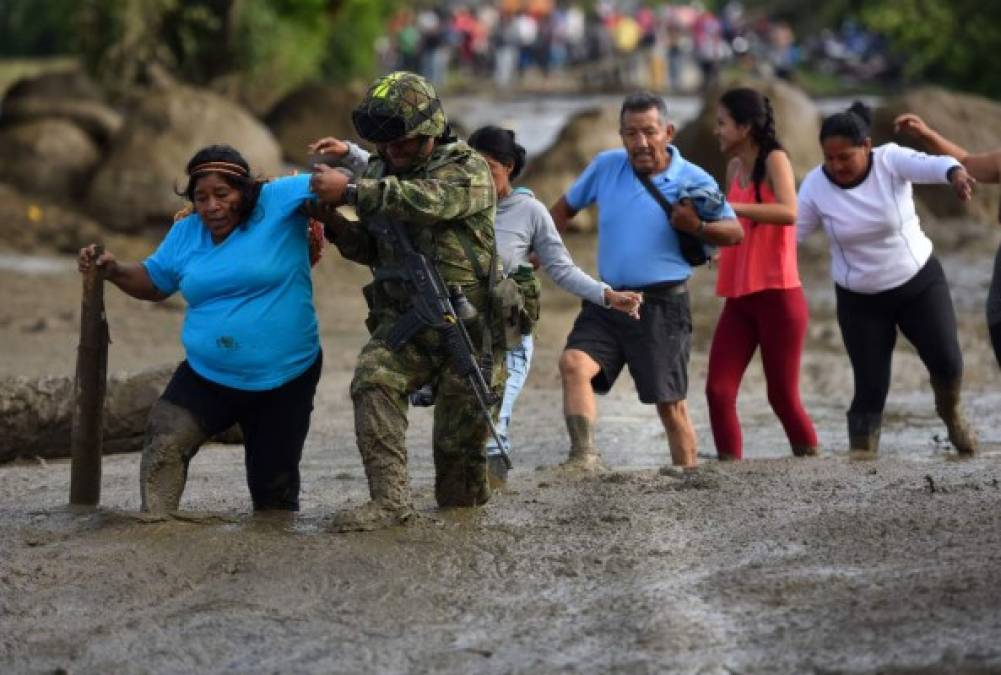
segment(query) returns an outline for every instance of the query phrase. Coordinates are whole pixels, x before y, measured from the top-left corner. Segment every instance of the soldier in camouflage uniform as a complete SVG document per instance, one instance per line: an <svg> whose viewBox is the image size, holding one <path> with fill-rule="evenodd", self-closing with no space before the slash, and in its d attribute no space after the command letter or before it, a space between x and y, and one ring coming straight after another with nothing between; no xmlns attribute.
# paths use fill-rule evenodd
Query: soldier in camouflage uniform
<svg viewBox="0 0 1001 675"><path fill-rule="evenodd" d="M352 116L358 134L378 148L361 175L351 178L329 167L317 166L312 183L313 190L326 205L354 204L361 222L350 223L326 209L327 233L344 257L373 268L375 281L364 289L371 308L367 323L372 336L360 353L350 389L354 406L357 443L366 470L372 501L361 507L335 515L334 527L341 530L372 529L403 522L412 515L408 483L405 441L409 393L427 383L434 383L438 395L434 413L433 451L436 474L435 495L440 507L465 507L485 504L490 495L485 469L485 443L488 427L469 385L450 367L450 357L437 330L422 329L394 352L384 341L410 303L401 282L393 278L397 268L394 251L388 241L374 236L365 223L377 214L404 222L416 249L437 267L447 286L459 285L480 316L467 326L473 343L479 349L483 342L488 299L487 274L493 259L495 195L488 166L478 153L452 137L437 95L429 83L413 73L396 72L376 80ZM503 348L493 349L493 389L503 391Z"/></svg>

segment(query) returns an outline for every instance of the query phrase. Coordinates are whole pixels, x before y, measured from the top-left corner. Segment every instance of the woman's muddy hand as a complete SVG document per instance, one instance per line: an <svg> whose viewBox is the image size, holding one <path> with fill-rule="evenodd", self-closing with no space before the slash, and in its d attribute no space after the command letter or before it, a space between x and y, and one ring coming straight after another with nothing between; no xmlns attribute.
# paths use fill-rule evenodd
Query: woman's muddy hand
<svg viewBox="0 0 1001 675"><path fill-rule="evenodd" d="M96 249L96 244L91 244L80 249L78 257L78 271L83 274L87 273L95 266L100 270L105 278L109 279L114 276L117 271L117 262L113 254L109 251L105 251L98 256Z"/></svg>
<svg viewBox="0 0 1001 675"><path fill-rule="evenodd" d="M920 116L911 113L907 113L899 116L894 120L894 132L896 133L918 138L924 138L929 135L930 129Z"/></svg>
<svg viewBox="0 0 1001 675"><path fill-rule="evenodd" d="M344 193L349 179L344 173L322 164L316 164L313 168L314 172L311 177L310 188L322 201L334 204L343 204Z"/></svg>
<svg viewBox="0 0 1001 675"><path fill-rule="evenodd" d="M315 141L307 146L307 150L312 154L317 155L330 155L336 158L340 158L346 155L349 151L349 147L346 142L335 137L325 137Z"/></svg>
<svg viewBox="0 0 1001 675"><path fill-rule="evenodd" d="M604 294L606 302L610 307L627 314L634 319L639 319L639 309L643 301L643 297L642 293L631 291L615 291L611 289L606 289Z"/></svg>

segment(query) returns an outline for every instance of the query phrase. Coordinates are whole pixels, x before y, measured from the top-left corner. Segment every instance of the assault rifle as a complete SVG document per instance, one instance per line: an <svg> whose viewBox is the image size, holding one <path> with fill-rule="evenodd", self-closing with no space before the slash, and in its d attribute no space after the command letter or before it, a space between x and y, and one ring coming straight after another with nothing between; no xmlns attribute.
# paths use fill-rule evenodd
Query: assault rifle
<svg viewBox="0 0 1001 675"><path fill-rule="evenodd" d="M375 236L389 241L394 249L400 267L395 278L403 284L409 296L410 307L394 324L386 341L389 347L395 351L412 338L416 333L425 328L433 328L439 332L451 357L453 366L461 377L465 377L476 398L477 402L501 453L506 467L510 469L512 464L492 420L490 408L500 401L488 384L492 369L492 354L483 354L484 364L478 363L472 341L460 315L456 310L452 295L436 267L414 247L404 225L394 220L379 216L367 219L367 227ZM461 294L461 289L455 289L456 296ZM484 326L484 330L490 330L490 326Z"/></svg>

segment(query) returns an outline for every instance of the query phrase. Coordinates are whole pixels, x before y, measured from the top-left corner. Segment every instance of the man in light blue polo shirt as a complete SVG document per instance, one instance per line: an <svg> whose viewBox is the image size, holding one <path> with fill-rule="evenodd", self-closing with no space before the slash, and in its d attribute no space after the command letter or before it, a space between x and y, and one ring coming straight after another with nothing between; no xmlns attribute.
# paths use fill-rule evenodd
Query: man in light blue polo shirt
<svg viewBox="0 0 1001 675"><path fill-rule="evenodd" d="M715 246L735 245L742 239L742 229L731 207L725 203L712 213L698 211L690 200L678 197L700 189L718 193L716 181L701 168L685 160L671 142L675 129L668 121L664 99L647 91L627 96L620 111L620 132L625 149L601 152L550 210L559 229L563 229L578 211L596 202L598 206L598 269L601 279L617 290L636 290L645 293L640 321L624 320L592 303L583 303L560 360L564 394L564 411L571 442L568 466L588 470L601 469L600 454L594 443L595 403L594 392L607 393L625 364L629 367L641 402L655 405L667 434L673 465L684 467L696 465L695 436L687 408L687 367L691 342L691 318L686 282L692 271L681 251L678 232L686 232ZM671 219L639 178L643 175L672 205Z"/></svg>

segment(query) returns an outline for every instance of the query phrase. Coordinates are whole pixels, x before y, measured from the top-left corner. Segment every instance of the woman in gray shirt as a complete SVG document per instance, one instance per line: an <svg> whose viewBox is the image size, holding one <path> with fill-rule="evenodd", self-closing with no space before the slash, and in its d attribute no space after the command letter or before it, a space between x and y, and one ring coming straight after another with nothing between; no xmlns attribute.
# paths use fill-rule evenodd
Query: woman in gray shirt
<svg viewBox="0 0 1001 675"><path fill-rule="evenodd" d="M490 168L498 198L495 225L497 251L507 275L517 277L531 273L534 266L530 257L533 253L540 265L559 287L590 302L627 313L637 318L642 297L639 293L612 290L610 286L593 278L576 266L565 246L546 207L526 187L513 188L510 181L518 176L525 163L525 149L516 142L512 131L494 126L484 126L469 137L469 144L484 156ZM521 344L508 351L506 361L508 376L497 427L505 451L510 452L508 433L513 406L525 382L530 367L534 344L532 333L524 334ZM506 480L507 470L495 440L490 438L487 446L489 475L495 484Z"/></svg>

